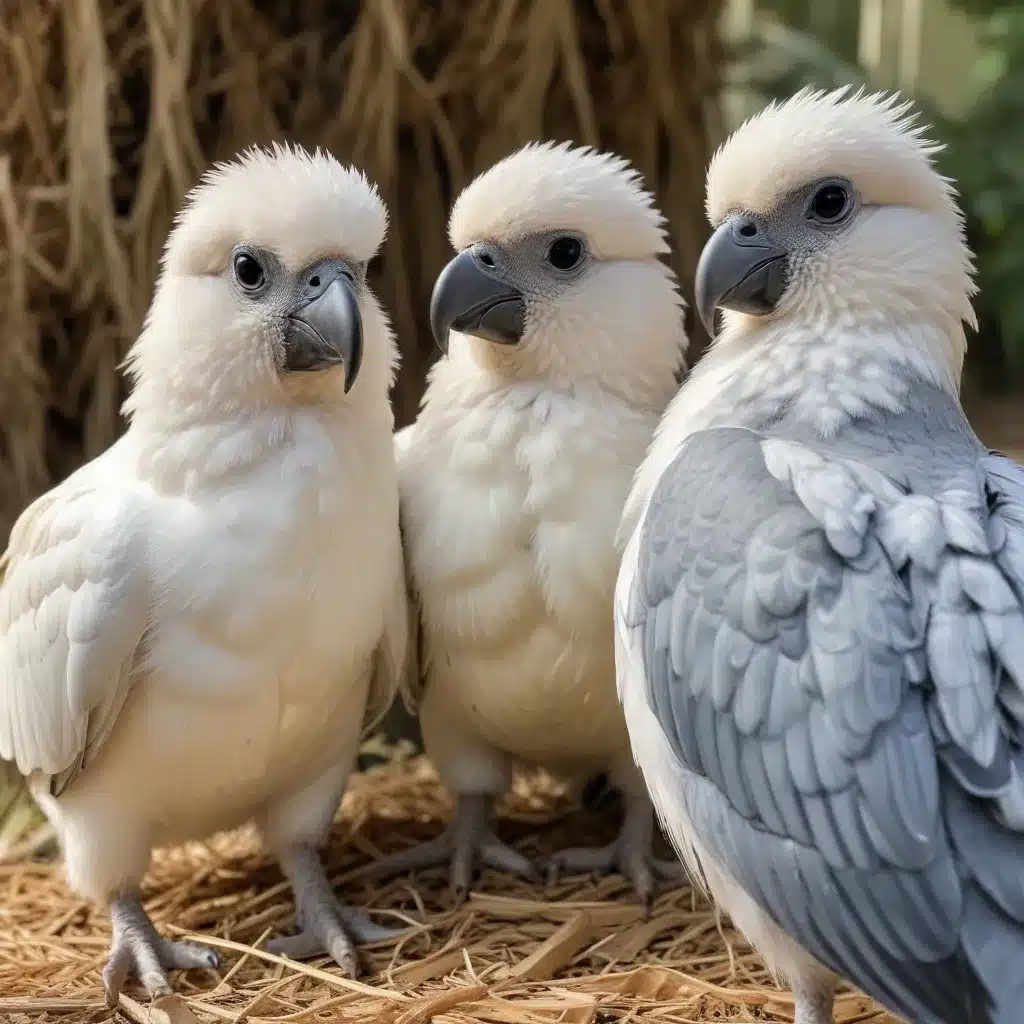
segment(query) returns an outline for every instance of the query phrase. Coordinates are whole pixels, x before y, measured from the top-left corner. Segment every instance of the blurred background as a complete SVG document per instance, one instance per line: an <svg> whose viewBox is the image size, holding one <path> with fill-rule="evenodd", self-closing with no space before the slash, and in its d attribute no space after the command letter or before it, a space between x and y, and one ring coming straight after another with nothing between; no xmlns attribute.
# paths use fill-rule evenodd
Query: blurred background
<svg viewBox="0 0 1024 1024"><path fill-rule="evenodd" d="M109 445L123 427L119 411L125 388L118 366L144 318L163 241L184 194L209 164L253 143L282 139L327 147L377 181L391 212L391 232L371 277L397 328L404 360L394 399L400 426L414 418L426 370L437 354L425 318L434 277L450 255L444 227L451 200L475 173L530 139L570 139L619 151L640 167L670 222L675 264L688 300L696 261L708 231L702 208L704 168L714 148L746 114L808 82L829 86L847 82L901 90L916 99L937 136L949 144L942 165L960 184L981 276L980 331L972 338L964 391L968 410L985 441L1024 458L1024 423L1019 412L1024 361L1024 4L972 0L303 0L0 0L0 533L29 500ZM689 316L695 355L707 340Z"/></svg>

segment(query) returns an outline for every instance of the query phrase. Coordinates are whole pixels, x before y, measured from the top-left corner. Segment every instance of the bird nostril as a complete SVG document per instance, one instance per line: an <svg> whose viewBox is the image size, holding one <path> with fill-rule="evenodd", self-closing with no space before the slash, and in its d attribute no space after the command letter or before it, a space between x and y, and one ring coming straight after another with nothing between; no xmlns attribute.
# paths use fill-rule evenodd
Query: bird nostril
<svg viewBox="0 0 1024 1024"><path fill-rule="evenodd" d="M753 237L757 234L757 227L752 221L746 221L740 226L739 231L740 235L748 238Z"/></svg>
<svg viewBox="0 0 1024 1024"><path fill-rule="evenodd" d="M481 253L478 257L479 261L486 266L494 268L495 264L493 257L486 253Z"/></svg>
<svg viewBox="0 0 1024 1024"><path fill-rule="evenodd" d="M315 275L310 279L309 283L311 287L316 288L320 286L321 280L319 275Z"/></svg>

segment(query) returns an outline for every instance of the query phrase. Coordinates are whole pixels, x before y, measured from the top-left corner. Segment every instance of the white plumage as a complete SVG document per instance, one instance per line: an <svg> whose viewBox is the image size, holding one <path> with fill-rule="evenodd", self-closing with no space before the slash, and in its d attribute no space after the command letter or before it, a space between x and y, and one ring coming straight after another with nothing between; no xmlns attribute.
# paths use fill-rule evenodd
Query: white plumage
<svg viewBox="0 0 1024 1024"><path fill-rule="evenodd" d="M433 366L419 419L398 437L402 522L408 572L422 628L422 723L426 750L460 803L454 828L436 841L387 861L380 870L391 871L451 859L453 885L460 894L468 886L474 854L490 865L532 874L533 866L486 831L487 810L518 766L544 765L579 782L606 770L626 792L630 838L604 851L569 851L550 867L609 868L619 864L649 898L651 811L632 760L615 690L611 598L619 558L615 537L624 499L681 367L686 341L674 275L657 258L667 250L661 216L624 161L587 150L531 145L482 174L458 199L451 217L451 237L460 254L438 282L433 302L435 328L449 355ZM507 305L496 321L478 311L496 298ZM578 241L580 261L568 268L573 248L565 239ZM477 322L467 323L464 313L477 299Z"/></svg>
<svg viewBox="0 0 1024 1024"><path fill-rule="evenodd" d="M364 281L365 264L382 242L387 215L371 184L327 155L277 148L217 168L191 196L171 236L150 315L129 360L136 385L127 406L132 422L123 439L28 508L12 530L0 600L0 757L15 761L59 833L72 888L89 898L114 903L115 948L105 976L113 998L129 967L139 971L151 992L166 989L165 968L213 962L198 952L181 962L123 938L142 913L133 896L155 845L200 837L253 819L296 886L305 946L325 945L346 967L355 967L338 906L309 906L326 881L308 849L324 840L354 760L365 716L386 708L402 668L407 630L389 390L397 353L384 315ZM346 292L358 310L358 344L364 354L350 392L343 391L352 359L329 352L326 368L292 372L295 318ZM237 274L245 252L265 268L263 290L245 291ZM321 338L330 341L331 318L318 320Z"/></svg>

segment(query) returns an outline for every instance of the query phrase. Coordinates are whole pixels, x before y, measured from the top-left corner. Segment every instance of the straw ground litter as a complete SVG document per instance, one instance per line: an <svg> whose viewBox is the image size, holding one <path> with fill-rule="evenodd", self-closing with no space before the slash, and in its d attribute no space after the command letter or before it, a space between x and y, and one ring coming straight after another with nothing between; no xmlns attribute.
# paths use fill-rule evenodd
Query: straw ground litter
<svg viewBox="0 0 1024 1024"><path fill-rule="evenodd" d="M121 1019L158 1024L286 1022L292 1024L362 1021L384 1024L557 1024L682 1024L700 1021L792 1021L790 995L775 986L747 945L686 887L662 893L646 921L622 877L567 877L546 890L494 872L484 873L466 904L452 910L440 870L381 883L369 879L366 866L376 857L438 831L450 808L430 764L395 747L381 764L356 777L339 816L328 855L332 879L357 904L374 909L380 923L408 922L412 930L398 941L363 950L364 977L348 981L328 962L292 963L261 951L267 935L294 924L288 888L247 831L157 854L143 895L159 928L212 944L223 954L221 970L176 976L177 995L153 1008L132 988L119 1009ZM99 973L110 936L105 914L69 895L57 862L24 860L0 865L0 1020L14 1024L115 1020L103 1004ZM571 835L572 842L607 839L614 833L614 811L594 813L570 807L554 781L540 776L519 781L501 809L501 828L525 853L541 854ZM863 997L849 992L838 1002L840 1024L897 1024Z"/></svg>

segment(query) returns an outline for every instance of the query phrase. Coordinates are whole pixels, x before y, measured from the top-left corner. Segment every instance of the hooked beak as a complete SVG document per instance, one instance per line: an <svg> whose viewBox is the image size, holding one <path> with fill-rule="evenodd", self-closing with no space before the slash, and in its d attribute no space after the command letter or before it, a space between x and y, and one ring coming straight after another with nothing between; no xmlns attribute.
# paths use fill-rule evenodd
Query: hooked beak
<svg viewBox="0 0 1024 1024"><path fill-rule="evenodd" d="M430 323L435 340L443 352L447 353L449 331L454 330L473 335L498 344L516 344L522 337L525 319L525 308L522 293L504 281L497 269L482 262L483 253L475 246L462 252L446 265L436 281L430 302Z"/></svg>
<svg viewBox="0 0 1024 1024"><path fill-rule="evenodd" d="M306 286L300 302L287 318L284 345L285 353L284 368L292 372L314 372L344 364L344 390L347 394L357 377L361 363L363 343L361 317L353 283L348 273L342 268L322 266Z"/></svg>
<svg viewBox="0 0 1024 1024"><path fill-rule="evenodd" d="M700 318L712 339L716 335L714 313L719 307L757 316L765 315L773 311L785 291L788 277L788 252L771 241L763 224L753 217L737 214L724 221L705 245L698 264L695 280L695 302Z"/></svg>

